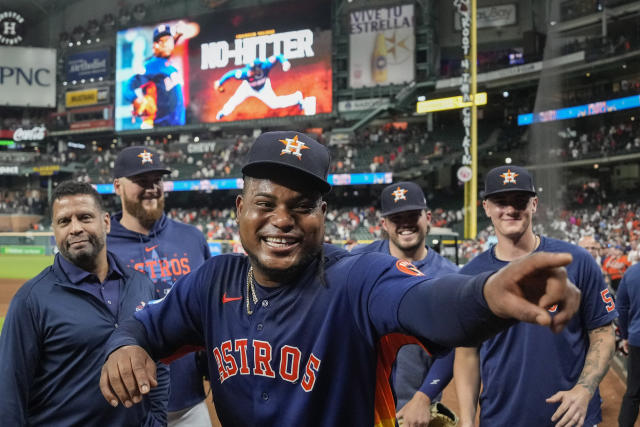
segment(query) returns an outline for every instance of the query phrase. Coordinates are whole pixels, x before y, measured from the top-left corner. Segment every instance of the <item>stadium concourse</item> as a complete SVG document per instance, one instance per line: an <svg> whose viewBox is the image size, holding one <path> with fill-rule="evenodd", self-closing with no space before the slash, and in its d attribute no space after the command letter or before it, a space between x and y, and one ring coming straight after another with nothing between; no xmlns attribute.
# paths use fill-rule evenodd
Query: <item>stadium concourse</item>
<svg viewBox="0 0 640 427"><path fill-rule="evenodd" d="M0 320L17 288L51 262L55 249L48 206L51 192L61 181L70 179L95 184L111 214L120 210L120 201L114 193L112 172L116 155L125 147L139 145L155 149L172 174L165 176L166 216L199 228L214 253L242 252L234 202L242 187L242 168L255 137L265 131L294 130L306 133L329 148L332 157L325 229L325 241L349 248L383 238L379 194L390 182L413 181L424 190L434 232L426 239L432 249L462 266L497 242L496 234L482 207L482 193L478 192L476 233L465 231L465 218L475 207L465 207L464 166L469 165L471 124L469 22L470 0L430 2L410 0L122 0L116 13L109 2L94 0L3 0L0 9ZM534 233L576 244L585 237L594 237L589 246L613 295L620 277L640 259L640 0L503 0L477 0L477 89L488 101L477 107L477 166L478 190L489 170L500 165L522 165L534 175L539 202L534 221ZM619 350L601 386L604 427L616 425L626 372L623 353ZM453 382L444 391L444 403L458 409Z"/></svg>

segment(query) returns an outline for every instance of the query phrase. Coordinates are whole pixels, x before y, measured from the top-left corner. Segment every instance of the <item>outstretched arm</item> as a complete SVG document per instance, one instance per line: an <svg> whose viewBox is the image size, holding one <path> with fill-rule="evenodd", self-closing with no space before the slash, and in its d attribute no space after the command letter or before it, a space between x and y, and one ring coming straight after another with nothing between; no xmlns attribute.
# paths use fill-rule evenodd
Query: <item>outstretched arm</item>
<svg viewBox="0 0 640 427"><path fill-rule="evenodd" d="M201 303L202 299L200 289L201 283L211 283L211 259L195 271L177 281L162 301L149 304L133 318L122 322L106 343L106 353L108 357L102 369L100 388L105 399L113 406L117 406L119 400L127 407L140 402L143 396L159 384L156 374L156 364L152 358L159 359L185 354L202 347Z"/></svg>
<svg viewBox="0 0 640 427"><path fill-rule="evenodd" d="M418 284L405 293L397 310L399 323L405 331L423 340L433 350L463 346L477 346L483 341L512 325L517 320L549 327L555 332L560 331L575 313L580 305L580 291L568 280L566 271L563 266L571 262L571 254L542 252L525 257L509 264L492 275L485 273L472 277L461 275L451 275ZM546 308L558 304L556 315L551 317Z"/></svg>
<svg viewBox="0 0 640 427"><path fill-rule="evenodd" d="M589 347L583 369L577 383L572 389L558 392L546 400L550 403L561 403L551 418L559 427L582 426L586 415L589 402L608 369L615 350L615 333L611 324L606 325L589 331Z"/></svg>
<svg viewBox="0 0 640 427"><path fill-rule="evenodd" d="M283 71L288 71L291 67L291 63L281 54L277 55L276 55L269 58L271 64L275 64L276 61L281 63L282 65Z"/></svg>
<svg viewBox="0 0 640 427"><path fill-rule="evenodd" d="M244 68L234 69L229 71L223 75L220 79L214 82L214 89L222 92L223 90L222 86L228 79L234 78L239 80L245 77L245 73Z"/></svg>
<svg viewBox="0 0 640 427"><path fill-rule="evenodd" d="M459 402L460 418L459 427L472 427L475 425L476 411L481 382L480 373L480 363L479 359L478 348L474 347L460 347L455 350L454 373L457 397Z"/></svg>

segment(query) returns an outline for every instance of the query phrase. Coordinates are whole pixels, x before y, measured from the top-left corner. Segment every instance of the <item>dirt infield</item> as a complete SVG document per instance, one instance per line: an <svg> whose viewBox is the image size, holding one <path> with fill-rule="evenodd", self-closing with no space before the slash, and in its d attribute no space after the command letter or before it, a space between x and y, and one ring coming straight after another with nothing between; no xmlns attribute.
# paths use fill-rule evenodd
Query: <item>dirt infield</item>
<svg viewBox="0 0 640 427"><path fill-rule="evenodd" d="M21 285L27 281L23 279L12 279L0 278L0 317L4 317L6 315L11 299L15 294Z"/></svg>
<svg viewBox="0 0 640 427"><path fill-rule="evenodd" d="M617 425L617 418L622 396L625 390L625 384L611 368L601 384L600 390L603 401L603 419L602 426L613 426ZM18 289L25 281L24 279L0 279L0 317L5 316L11 299L15 294ZM455 393L454 381L445 390L443 396L443 402L457 412L459 407ZM209 403L210 411L215 411ZM636 427L640 427L640 421L636 423ZM214 422L214 426L220 425ZM210 395L207 400L211 399ZM209 389L207 385L206 389Z"/></svg>

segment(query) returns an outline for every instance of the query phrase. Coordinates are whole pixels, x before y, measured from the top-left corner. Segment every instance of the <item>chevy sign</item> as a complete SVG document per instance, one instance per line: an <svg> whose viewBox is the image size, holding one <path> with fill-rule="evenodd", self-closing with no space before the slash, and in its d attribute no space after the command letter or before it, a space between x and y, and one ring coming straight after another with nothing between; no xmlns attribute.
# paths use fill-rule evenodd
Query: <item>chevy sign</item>
<svg viewBox="0 0 640 427"><path fill-rule="evenodd" d="M15 47L0 47L0 105L28 107L56 107L56 49Z"/></svg>

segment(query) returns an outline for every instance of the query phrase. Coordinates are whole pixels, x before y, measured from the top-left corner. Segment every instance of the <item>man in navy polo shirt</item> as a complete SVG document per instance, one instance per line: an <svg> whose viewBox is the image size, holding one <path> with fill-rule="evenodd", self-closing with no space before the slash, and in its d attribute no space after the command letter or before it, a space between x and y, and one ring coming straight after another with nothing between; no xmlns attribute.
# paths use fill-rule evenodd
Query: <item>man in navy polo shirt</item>
<svg viewBox="0 0 640 427"><path fill-rule="evenodd" d="M381 252L411 263L428 277L433 278L458 272L457 266L426 245L426 237L431 227L431 211L427 205L425 196L420 186L412 182L398 182L384 188L381 195L382 226L387 238L376 241L366 246L355 248L351 253ZM397 353L391 376L398 408L397 419L403 419L406 426L425 425L430 422L430 404L441 399L441 393L453 377L453 362L454 352L450 351L437 358L431 356L417 341L413 344L395 341L389 337L385 337L385 345L390 347L393 354Z"/></svg>
<svg viewBox="0 0 640 427"><path fill-rule="evenodd" d="M169 379L166 367L158 366L158 388L138 408L112 407L103 400L98 387L101 366L105 358L105 342L121 322L143 308L148 300L153 299L153 285L145 276L124 266L107 249L105 243L110 226L110 218L103 208L98 194L90 184L66 181L56 187L51 198L52 225L59 252L54 263L21 287L11 302L0 339L0 424L10 426L37 425L63 426L80 425L111 426L165 426Z"/></svg>
<svg viewBox="0 0 640 427"><path fill-rule="evenodd" d="M210 257L208 245L202 233L194 227L168 218L164 213L163 175L170 173L154 149L143 146L132 146L122 150L116 159L113 172L115 193L120 196L122 211L111 217L112 226L108 238L109 247L122 259L125 265L147 274L155 285L158 298L164 297L178 279L194 270ZM190 353L170 363L171 388L168 407L168 423L170 427L206 426L211 424L209 413L205 401L202 370L198 367L197 353Z"/></svg>

